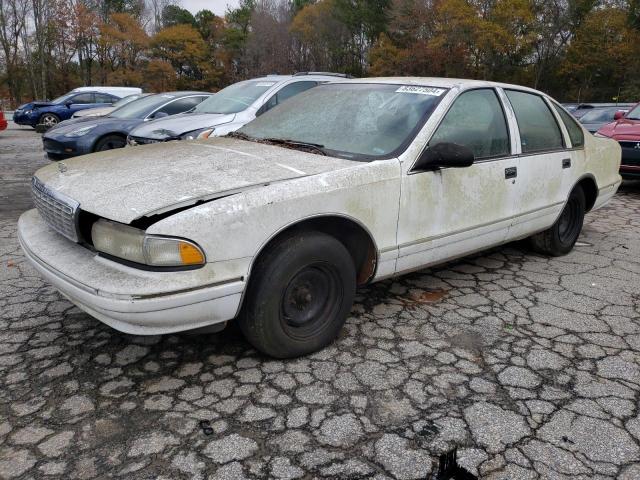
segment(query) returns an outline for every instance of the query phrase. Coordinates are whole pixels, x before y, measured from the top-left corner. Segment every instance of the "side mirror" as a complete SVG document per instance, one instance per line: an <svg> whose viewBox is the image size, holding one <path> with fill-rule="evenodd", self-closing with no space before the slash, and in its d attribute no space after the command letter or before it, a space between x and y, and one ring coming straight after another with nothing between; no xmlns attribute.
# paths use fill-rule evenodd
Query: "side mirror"
<svg viewBox="0 0 640 480"><path fill-rule="evenodd" d="M614 116L614 120L618 120L624 117L626 112L621 110L619 110L615 112Z"/></svg>
<svg viewBox="0 0 640 480"><path fill-rule="evenodd" d="M471 166L474 162L475 158L472 150L465 146L454 143L443 142L427 147L422 153L415 165L413 170L421 170L440 167L461 168Z"/></svg>
<svg viewBox="0 0 640 480"><path fill-rule="evenodd" d="M73 103L71 100L68 100L64 103L67 108L70 108Z"/></svg>
<svg viewBox="0 0 640 480"><path fill-rule="evenodd" d="M170 116L169 115L169 114L165 112L157 112L151 117L154 119L158 119L162 118Z"/></svg>

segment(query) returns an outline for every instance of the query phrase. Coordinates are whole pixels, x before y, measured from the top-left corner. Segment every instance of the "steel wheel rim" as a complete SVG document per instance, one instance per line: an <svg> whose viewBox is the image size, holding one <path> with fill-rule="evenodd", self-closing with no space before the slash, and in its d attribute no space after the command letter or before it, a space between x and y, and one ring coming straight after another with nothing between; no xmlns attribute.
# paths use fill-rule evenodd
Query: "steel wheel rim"
<svg viewBox="0 0 640 480"><path fill-rule="evenodd" d="M57 119L54 117L50 115L45 115L43 118L43 124L46 126L52 126L58 123Z"/></svg>
<svg viewBox="0 0 640 480"><path fill-rule="evenodd" d="M280 318L283 330L288 336L297 340L305 340L315 336L333 322L340 309L344 293L337 269L331 265L318 262L304 267L293 275L285 288L281 299Z"/></svg>

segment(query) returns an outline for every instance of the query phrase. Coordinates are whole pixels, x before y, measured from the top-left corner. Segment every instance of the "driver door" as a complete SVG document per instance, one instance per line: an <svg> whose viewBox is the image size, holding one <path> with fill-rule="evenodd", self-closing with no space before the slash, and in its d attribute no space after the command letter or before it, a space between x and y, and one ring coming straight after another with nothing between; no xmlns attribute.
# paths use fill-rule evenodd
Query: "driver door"
<svg viewBox="0 0 640 480"><path fill-rule="evenodd" d="M398 228L398 257L396 271L401 272L417 269L470 253L505 241L518 198L517 157L513 156L510 129L500 97L493 87L464 91L454 101L429 141L427 147L443 142L451 142L466 146L474 152L475 160L473 166L462 168L445 168L417 171L404 162Z"/></svg>

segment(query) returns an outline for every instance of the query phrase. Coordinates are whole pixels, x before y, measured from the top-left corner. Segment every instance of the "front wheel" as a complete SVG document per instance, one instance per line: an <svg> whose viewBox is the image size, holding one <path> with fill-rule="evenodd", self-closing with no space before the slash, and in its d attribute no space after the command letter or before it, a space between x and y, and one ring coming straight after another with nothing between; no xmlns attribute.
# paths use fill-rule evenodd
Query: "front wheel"
<svg viewBox="0 0 640 480"><path fill-rule="evenodd" d="M41 116L40 119L39 123L49 128L52 127L60 122L60 120L58 116L54 114L50 113L46 113Z"/></svg>
<svg viewBox="0 0 640 480"><path fill-rule="evenodd" d="M254 268L242 312L239 318L239 326L247 340L261 352L277 358L292 358L316 351L327 345L338 335L352 306L356 287L356 273L353 259L343 244L332 236L319 232L310 231L288 234L272 245Z"/></svg>
<svg viewBox="0 0 640 480"><path fill-rule="evenodd" d="M530 239L533 249L541 253L553 256L561 256L570 252L573 248L581 232L583 224L586 207L586 202L584 192L582 188L578 186L571 193L560 216L552 226L548 229L532 236Z"/></svg>
<svg viewBox="0 0 640 480"><path fill-rule="evenodd" d="M94 151L97 152L109 150L113 149L122 148L126 146L126 141L123 137L116 135L110 135L105 137L98 141L95 147Z"/></svg>

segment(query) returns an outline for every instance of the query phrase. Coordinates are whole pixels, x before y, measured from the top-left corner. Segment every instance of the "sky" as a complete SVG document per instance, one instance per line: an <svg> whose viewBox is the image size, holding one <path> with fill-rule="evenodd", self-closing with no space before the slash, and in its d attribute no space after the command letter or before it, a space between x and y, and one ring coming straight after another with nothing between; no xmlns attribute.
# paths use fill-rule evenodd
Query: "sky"
<svg viewBox="0 0 640 480"><path fill-rule="evenodd" d="M182 7L188 10L193 14L194 14L203 9L208 9L217 15L223 15L227 9L227 5L233 8L237 6L239 2L238 0L181 0Z"/></svg>

